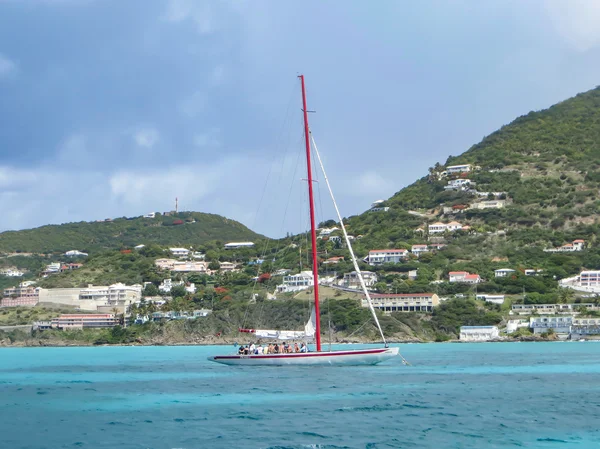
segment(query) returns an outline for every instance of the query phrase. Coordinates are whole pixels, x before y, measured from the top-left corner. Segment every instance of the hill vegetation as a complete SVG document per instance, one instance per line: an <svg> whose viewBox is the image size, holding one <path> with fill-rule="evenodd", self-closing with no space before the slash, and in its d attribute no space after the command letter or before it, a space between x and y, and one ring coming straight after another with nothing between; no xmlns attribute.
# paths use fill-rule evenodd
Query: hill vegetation
<svg viewBox="0 0 600 449"><path fill-rule="evenodd" d="M212 241L226 242L231 241L253 241L264 238L238 222L218 215L196 212L184 212L167 216L156 213L155 218L118 218L110 221L70 223L58 225L49 225L33 229L0 233L0 253L62 253L75 249L89 253L110 249L129 248L142 244L157 244L167 246L197 246Z"/></svg>

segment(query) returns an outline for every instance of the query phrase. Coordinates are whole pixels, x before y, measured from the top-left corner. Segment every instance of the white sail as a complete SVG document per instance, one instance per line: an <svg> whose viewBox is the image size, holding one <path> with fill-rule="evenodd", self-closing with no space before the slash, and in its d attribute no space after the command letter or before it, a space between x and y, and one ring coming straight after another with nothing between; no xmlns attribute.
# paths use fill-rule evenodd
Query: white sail
<svg viewBox="0 0 600 449"><path fill-rule="evenodd" d="M311 317L305 325L304 331L275 330L259 329L243 330L241 331L252 333L256 335L256 337L263 338L267 338L281 340L305 340L314 338L316 326L316 320L315 309L313 308L311 313Z"/></svg>

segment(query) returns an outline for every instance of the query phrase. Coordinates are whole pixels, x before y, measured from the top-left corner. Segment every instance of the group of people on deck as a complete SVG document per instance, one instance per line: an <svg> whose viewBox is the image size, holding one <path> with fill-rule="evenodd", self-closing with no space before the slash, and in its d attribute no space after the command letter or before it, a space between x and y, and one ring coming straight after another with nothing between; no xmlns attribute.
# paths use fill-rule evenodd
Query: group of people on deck
<svg viewBox="0 0 600 449"><path fill-rule="evenodd" d="M285 342L280 344L276 343L262 346L261 344L255 345L254 343L245 346L243 345L239 347L238 354L241 355L257 355L276 354L299 353L304 353L308 352L308 347L303 343L299 344L294 342L293 344Z"/></svg>

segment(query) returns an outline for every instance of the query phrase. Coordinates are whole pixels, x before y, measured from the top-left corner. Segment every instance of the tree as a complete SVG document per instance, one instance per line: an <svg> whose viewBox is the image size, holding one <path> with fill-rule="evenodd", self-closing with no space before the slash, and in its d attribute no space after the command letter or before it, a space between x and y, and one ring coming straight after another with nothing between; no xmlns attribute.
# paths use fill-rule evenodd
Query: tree
<svg viewBox="0 0 600 449"><path fill-rule="evenodd" d="M220 265L218 261L219 260L213 260L209 263L208 268L208 269L212 270L216 270L215 271L220 269Z"/></svg>
<svg viewBox="0 0 600 449"><path fill-rule="evenodd" d="M574 292L572 289L568 288L560 288L558 294L558 301L559 303L564 304L568 303L572 300L574 296Z"/></svg>
<svg viewBox="0 0 600 449"><path fill-rule="evenodd" d="M142 293L143 297L150 296L158 296L161 294L160 293L157 287L153 284L147 284Z"/></svg>
<svg viewBox="0 0 600 449"><path fill-rule="evenodd" d="M386 283L384 282L379 282L374 285L375 290L379 293L386 293L388 289L388 287Z"/></svg>
<svg viewBox="0 0 600 449"><path fill-rule="evenodd" d="M172 298L179 298L187 296L187 292L184 285L179 285L171 288L171 291L170 291Z"/></svg>

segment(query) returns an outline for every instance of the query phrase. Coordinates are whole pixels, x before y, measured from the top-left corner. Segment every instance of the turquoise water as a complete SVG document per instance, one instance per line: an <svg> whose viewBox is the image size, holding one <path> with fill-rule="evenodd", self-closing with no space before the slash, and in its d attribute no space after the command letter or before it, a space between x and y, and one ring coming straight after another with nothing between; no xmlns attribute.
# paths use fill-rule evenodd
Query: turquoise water
<svg viewBox="0 0 600 449"><path fill-rule="evenodd" d="M403 366L399 358L374 367L230 367L209 362L206 356L232 351L231 347L129 347L0 349L0 448L187 448L519 448L599 448L600 442L600 343L584 342L555 343L451 344L401 345L401 351L414 366Z"/></svg>

